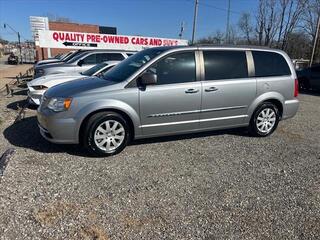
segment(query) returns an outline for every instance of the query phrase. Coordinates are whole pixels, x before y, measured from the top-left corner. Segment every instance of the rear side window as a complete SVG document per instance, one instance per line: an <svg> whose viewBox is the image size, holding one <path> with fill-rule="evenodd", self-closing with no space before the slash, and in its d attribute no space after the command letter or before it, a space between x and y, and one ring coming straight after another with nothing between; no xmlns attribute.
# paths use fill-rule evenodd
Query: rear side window
<svg viewBox="0 0 320 240"><path fill-rule="evenodd" d="M277 53L272 52L260 51L252 51L255 67L255 76L258 77L278 76L282 76L291 75L291 72L289 67L286 61L283 56Z"/></svg>
<svg viewBox="0 0 320 240"><path fill-rule="evenodd" d="M100 53L102 54L98 54L98 58L97 59L98 63L104 62L107 61L112 61L123 60L124 58L124 56L120 53Z"/></svg>
<svg viewBox="0 0 320 240"><path fill-rule="evenodd" d="M217 51L203 51L205 70L205 80L212 80L231 79L244 78L248 78L248 70L247 66L246 53L243 51L223 51L219 50Z"/></svg>

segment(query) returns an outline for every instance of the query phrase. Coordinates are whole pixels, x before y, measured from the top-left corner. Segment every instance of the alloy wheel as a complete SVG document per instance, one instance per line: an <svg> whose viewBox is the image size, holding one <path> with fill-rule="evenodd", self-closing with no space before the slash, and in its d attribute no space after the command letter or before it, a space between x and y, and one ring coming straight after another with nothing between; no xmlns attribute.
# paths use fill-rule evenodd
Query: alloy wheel
<svg viewBox="0 0 320 240"><path fill-rule="evenodd" d="M269 133L273 128L276 122L276 115L275 111L271 108L264 108L259 114L257 118L256 125L257 128L260 132L265 133Z"/></svg>
<svg viewBox="0 0 320 240"><path fill-rule="evenodd" d="M102 122L96 129L94 135L94 140L97 147L101 150L109 153L114 151L121 145L125 138L125 130L122 124L119 122L115 120L109 120Z"/></svg>

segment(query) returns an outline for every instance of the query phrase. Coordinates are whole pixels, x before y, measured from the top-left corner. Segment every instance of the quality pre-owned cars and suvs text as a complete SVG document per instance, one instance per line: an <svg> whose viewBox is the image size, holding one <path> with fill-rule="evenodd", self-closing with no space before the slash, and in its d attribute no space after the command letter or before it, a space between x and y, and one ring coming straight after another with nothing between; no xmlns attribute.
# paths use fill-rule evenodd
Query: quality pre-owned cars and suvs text
<svg viewBox="0 0 320 240"><path fill-rule="evenodd" d="M125 148L131 139L136 139L160 136L239 127L247 126L251 134L255 136L269 136L276 128L279 121L292 117L296 114L299 104L297 97L298 93L298 84L294 68L287 54L279 50L245 47L234 47L191 46L187 47L163 47L146 49L123 61L102 76L89 78L84 80L78 80L58 85L47 90L38 109L38 119L41 135L53 143L80 143L92 153L106 156L118 153Z"/></svg>

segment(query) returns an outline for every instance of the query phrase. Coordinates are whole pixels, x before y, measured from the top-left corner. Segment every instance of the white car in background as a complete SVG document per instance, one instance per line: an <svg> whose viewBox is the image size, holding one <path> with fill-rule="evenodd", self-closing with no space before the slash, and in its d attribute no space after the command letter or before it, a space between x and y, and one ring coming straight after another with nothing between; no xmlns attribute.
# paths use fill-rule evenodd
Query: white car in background
<svg viewBox="0 0 320 240"><path fill-rule="evenodd" d="M49 88L57 85L63 83L77 79L85 78L91 76L98 76L106 72L121 61L107 61L102 63L98 64L87 70L81 73L75 72L58 74L48 75L34 79L27 84L28 88L28 94L30 104L40 105L40 100L45 91Z"/></svg>

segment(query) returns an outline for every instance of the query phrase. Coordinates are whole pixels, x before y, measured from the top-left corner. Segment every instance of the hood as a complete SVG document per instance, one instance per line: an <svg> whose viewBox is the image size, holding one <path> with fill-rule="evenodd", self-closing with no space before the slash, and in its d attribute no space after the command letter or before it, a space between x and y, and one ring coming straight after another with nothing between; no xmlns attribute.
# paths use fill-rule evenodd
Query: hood
<svg viewBox="0 0 320 240"><path fill-rule="evenodd" d="M93 91L91 90L96 90L100 88L116 84L116 82L114 82L103 79L96 77L87 77L85 78L76 80L60 84L50 88L47 90L45 95L50 98L53 97L72 97L78 94Z"/></svg>
<svg viewBox="0 0 320 240"><path fill-rule="evenodd" d="M57 67L66 66L67 64L61 61L58 62L48 63L37 65L36 64L35 69L44 69L53 67Z"/></svg>
<svg viewBox="0 0 320 240"><path fill-rule="evenodd" d="M30 86L34 86L43 85L49 88L50 87L69 81L74 80L80 78L85 78L86 76L79 74L81 73L73 72L75 73L65 74L55 74L43 76L35 79L31 81L26 85Z"/></svg>
<svg viewBox="0 0 320 240"><path fill-rule="evenodd" d="M36 63L36 65L39 65L51 63L61 62L61 60L57 59L47 59L45 60L41 60Z"/></svg>

